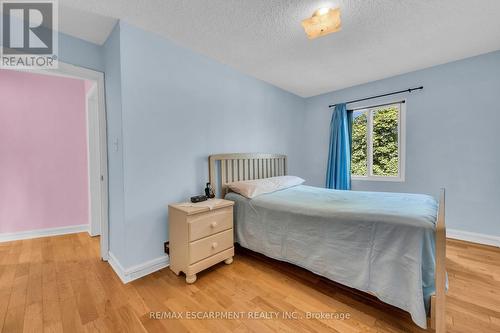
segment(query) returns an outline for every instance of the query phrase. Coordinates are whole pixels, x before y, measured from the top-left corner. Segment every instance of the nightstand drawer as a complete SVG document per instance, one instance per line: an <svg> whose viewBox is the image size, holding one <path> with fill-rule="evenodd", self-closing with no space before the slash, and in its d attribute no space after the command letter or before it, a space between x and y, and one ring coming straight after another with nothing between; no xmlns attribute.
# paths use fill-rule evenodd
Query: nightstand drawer
<svg viewBox="0 0 500 333"><path fill-rule="evenodd" d="M233 247L233 228L219 233L199 240L189 243L189 263L191 264L199 261L203 259L211 256L217 253L227 249Z"/></svg>
<svg viewBox="0 0 500 333"><path fill-rule="evenodd" d="M196 274L198 272L214 265L218 263L234 256L234 247L222 251L207 258L201 260L195 263L188 266L185 273L188 275Z"/></svg>
<svg viewBox="0 0 500 333"><path fill-rule="evenodd" d="M194 241L202 238L208 236L215 234L233 227L232 226L233 211L231 206L226 208L220 209L215 210L201 214L197 214L189 217L187 222L189 223L189 241Z"/></svg>

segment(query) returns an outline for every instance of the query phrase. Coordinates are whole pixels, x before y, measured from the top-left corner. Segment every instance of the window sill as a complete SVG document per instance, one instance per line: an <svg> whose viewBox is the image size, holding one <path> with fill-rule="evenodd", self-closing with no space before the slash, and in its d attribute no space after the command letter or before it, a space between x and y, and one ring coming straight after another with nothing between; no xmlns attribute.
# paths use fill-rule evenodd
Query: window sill
<svg viewBox="0 0 500 333"><path fill-rule="evenodd" d="M382 176L380 177L370 176L372 177L366 176L352 176L351 179L353 181L368 181L387 182L403 182L405 181L404 177L386 177Z"/></svg>

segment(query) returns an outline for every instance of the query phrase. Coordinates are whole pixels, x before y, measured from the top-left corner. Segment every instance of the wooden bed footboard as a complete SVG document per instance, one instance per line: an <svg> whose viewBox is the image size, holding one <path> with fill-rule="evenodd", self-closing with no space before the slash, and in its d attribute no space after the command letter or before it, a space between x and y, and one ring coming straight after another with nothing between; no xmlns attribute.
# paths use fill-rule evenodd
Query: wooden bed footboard
<svg viewBox="0 0 500 333"><path fill-rule="evenodd" d="M441 189L439 201L435 239L435 254L436 258L435 279L435 284L436 292L431 298L431 328L435 329L436 333L446 333L446 236L445 213L445 189Z"/></svg>

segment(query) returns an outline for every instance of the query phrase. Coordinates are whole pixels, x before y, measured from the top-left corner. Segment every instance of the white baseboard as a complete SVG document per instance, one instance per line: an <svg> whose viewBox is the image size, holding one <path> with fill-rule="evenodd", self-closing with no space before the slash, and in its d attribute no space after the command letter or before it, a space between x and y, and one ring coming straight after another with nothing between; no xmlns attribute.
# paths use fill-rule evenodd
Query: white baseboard
<svg viewBox="0 0 500 333"><path fill-rule="evenodd" d="M157 271L169 266L169 262L168 256L162 256L138 265L132 267L127 269L124 268L113 254L114 253L109 252L109 263L115 272L121 280L125 284Z"/></svg>
<svg viewBox="0 0 500 333"><path fill-rule="evenodd" d="M447 229L446 232L447 237L450 238L460 240L487 245L493 246L500 247L500 236L495 236L477 233L465 231L454 229Z"/></svg>
<svg viewBox="0 0 500 333"><path fill-rule="evenodd" d="M33 230L17 232L9 233L0 233L0 242L4 242L20 240L36 238L53 236L84 232L88 232L89 226L87 223L82 225L69 226L52 228Z"/></svg>

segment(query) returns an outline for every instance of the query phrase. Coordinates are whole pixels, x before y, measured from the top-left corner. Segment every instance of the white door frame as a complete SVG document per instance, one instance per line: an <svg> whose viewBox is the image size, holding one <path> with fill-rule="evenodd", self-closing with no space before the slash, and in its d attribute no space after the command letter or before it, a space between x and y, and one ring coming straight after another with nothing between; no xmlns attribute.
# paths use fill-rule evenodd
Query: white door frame
<svg viewBox="0 0 500 333"><path fill-rule="evenodd" d="M98 82L92 81L92 86L86 92L86 100L87 140L88 170L88 184L89 188L88 195L89 208L88 206L89 218L89 233L91 237L101 235L101 217L102 213L101 196L101 183L100 158L99 154L100 150L99 131L99 121L97 83Z"/></svg>
<svg viewBox="0 0 500 333"><path fill-rule="evenodd" d="M98 158L100 162L100 193L90 193L90 195L99 195L101 206L101 219L100 223L101 227L100 248L101 259L108 262L109 254L109 231L108 208L108 171L107 148L107 130L106 117L105 96L104 73L90 69L58 61L58 69L41 69L19 70L24 72L40 74L60 76L95 81L97 84L98 106L98 124L93 125L98 126L99 140L99 150L97 153L91 146L90 154L99 154ZM91 128L92 124L87 125L87 135L93 132Z"/></svg>

